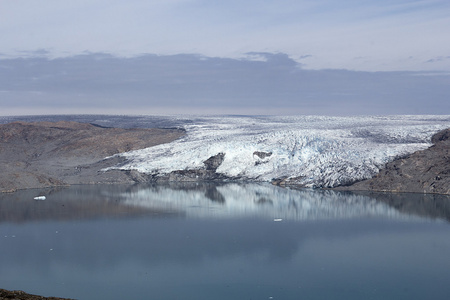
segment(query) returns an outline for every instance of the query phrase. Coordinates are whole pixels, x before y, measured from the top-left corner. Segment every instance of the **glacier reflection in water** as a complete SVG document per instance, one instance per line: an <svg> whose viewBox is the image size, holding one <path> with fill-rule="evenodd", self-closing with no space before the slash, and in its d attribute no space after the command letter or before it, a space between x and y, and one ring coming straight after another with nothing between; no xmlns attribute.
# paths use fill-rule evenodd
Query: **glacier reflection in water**
<svg viewBox="0 0 450 300"><path fill-rule="evenodd" d="M398 219L409 218L414 218L414 211L400 211L389 204L389 201L381 201L376 198L386 198L386 194L372 194L332 191L334 190L296 189L285 188L263 183L224 183L220 184L210 183L174 183L170 184L161 184L129 190L121 195L124 204L129 206L181 213L190 218L228 218L257 217L273 219L294 220L311 220L344 219L359 217L385 217ZM407 195L406 202L415 195ZM402 195L398 195L397 200ZM425 210L419 208L418 211Z"/></svg>
<svg viewBox="0 0 450 300"><path fill-rule="evenodd" d="M26 222L48 220L76 220L106 218L168 216L175 216L190 219L250 219L273 220L278 219L294 221L334 220L374 218L384 218L405 220L438 219L450 221L450 196L442 195L402 193L349 192L319 189L294 189L281 187L265 183L247 183L237 182L219 183L207 182L199 183L179 183L123 185L84 185L45 190L25 190L10 194L0 194L0 222ZM47 200L41 201L32 200L37 195L45 195Z"/></svg>

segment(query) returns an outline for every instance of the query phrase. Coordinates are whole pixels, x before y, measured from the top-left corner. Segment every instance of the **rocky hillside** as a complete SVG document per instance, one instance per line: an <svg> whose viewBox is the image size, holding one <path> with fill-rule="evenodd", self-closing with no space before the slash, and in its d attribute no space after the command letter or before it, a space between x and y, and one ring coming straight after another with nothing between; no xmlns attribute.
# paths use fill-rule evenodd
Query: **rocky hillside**
<svg viewBox="0 0 450 300"><path fill-rule="evenodd" d="M183 135L185 131L174 129L134 129L106 128L90 124L73 122L39 122L35 123L16 122L0 125L0 164L2 168L0 175L0 191L6 192L18 189L74 184L111 183L130 182L131 180L127 175L120 171L98 172L103 168L118 163L116 158L105 160L103 159L114 154L152 146L173 141Z"/></svg>
<svg viewBox="0 0 450 300"><path fill-rule="evenodd" d="M425 150L416 152L387 164L376 176L371 179L356 183L350 186L336 188L340 190L361 190L376 191L399 192L429 193L446 194L450 194L450 128L436 133L432 138L433 146Z"/></svg>

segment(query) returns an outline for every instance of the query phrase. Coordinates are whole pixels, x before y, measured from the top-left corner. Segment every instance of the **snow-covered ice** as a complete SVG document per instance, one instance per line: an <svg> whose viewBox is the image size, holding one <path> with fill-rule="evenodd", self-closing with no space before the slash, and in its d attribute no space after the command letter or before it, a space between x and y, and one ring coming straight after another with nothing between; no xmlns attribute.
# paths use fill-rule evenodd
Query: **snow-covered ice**
<svg viewBox="0 0 450 300"><path fill-rule="evenodd" d="M165 174L178 170L198 169L204 167L203 162L213 155L224 153L224 160L215 172L231 178L255 181L270 181L276 178L293 178L297 183L310 187L332 187L372 177L389 161L397 157L427 148L431 145L431 136L438 131L450 127L450 115L441 116L375 116L353 117L302 116L224 117L198 117L190 119L184 127L187 133L184 137L174 142L153 147L121 154L129 161L118 168L126 170L134 169L144 173L159 175ZM254 152L264 152L269 154L262 158Z"/></svg>

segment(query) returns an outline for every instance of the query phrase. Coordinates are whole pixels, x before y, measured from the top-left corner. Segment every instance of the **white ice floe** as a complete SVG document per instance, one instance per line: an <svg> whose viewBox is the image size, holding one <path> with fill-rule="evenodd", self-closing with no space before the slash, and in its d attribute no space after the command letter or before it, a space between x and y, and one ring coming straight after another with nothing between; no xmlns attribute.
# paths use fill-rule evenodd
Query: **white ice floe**
<svg viewBox="0 0 450 300"><path fill-rule="evenodd" d="M215 172L229 177L255 181L269 181L275 178L296 178L297 182L309 187L332 187L372 177L387 162L397 157L427 148L431 145L431 136L439 130L450 127L450 116L370 116L360 117L287 116L283 117L206 117L192 119L190 123L184 126L187 132L186 136L174 142L153 147L121 154L129 162L117 168L128 170L134 169L144 173L159 175L166 174L176 170L198 169L203 167L203 161L219 153L225 153L224 160ZM263 152L268 155L255 155L255 152Z"/></svg>

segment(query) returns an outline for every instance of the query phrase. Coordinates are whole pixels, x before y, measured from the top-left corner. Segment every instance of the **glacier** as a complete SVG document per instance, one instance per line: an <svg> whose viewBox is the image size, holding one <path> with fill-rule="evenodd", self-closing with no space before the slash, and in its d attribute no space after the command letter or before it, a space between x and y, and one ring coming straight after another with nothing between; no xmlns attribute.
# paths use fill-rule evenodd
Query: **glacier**
<svg viewBox="0 0 450 300"><path fill-rule="evenodd" d="M250 181L269 182L277 179L306 187L327 188L348 184L373 177L386 163L394 159L431 146L431 136L440 130L450 127L450 116L398 115L394 116L364 116L342 117L316 116L232 116L178 117L177 121L186 132L185 136L171 143L119 154L126 162L112 169L134 170L157 177L176 171L185 170L198 170L206 167L204 162L210 158L223 153L223 160L214 172L225 178Z"/></svg>

